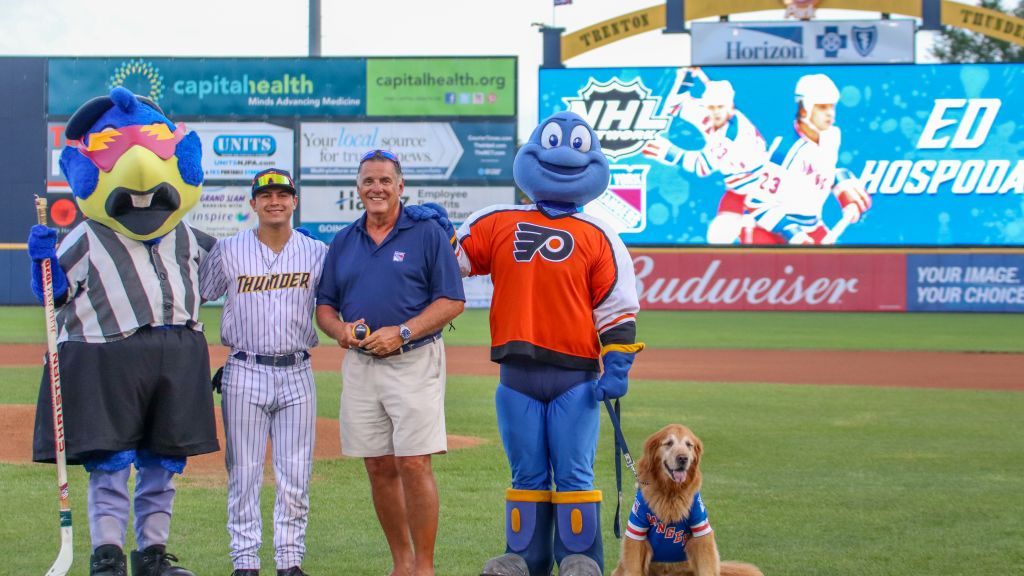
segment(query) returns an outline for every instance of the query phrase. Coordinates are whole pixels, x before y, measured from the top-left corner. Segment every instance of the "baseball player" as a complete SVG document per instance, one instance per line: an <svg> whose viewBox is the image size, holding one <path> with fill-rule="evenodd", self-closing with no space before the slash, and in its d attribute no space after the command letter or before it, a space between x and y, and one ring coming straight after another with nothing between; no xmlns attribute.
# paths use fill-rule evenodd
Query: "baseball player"
<svg viewBox="0 0 1024 576"><path fill-rule="evenodd" d="M758 171L757 183L749 187L748 206L756 225L743 230L741 242L751 244L820 244L826 241L830 229L822 222L822 209L830 193L837 199L844 213L844 223L855 223L871 207L871 197L850 170L836 167L841 139L840 129L834 125L836 116L835 108L840 96L839 91L831 79L822 73L802 76L796 84L795 95L797 110L793 133L774 152L770 162Z"/></svg>
<svg viewBox="0 0 1024 576"><path fill-rule="evenodd" d="M278 576L304 576L300 567L304 554L316 419L316 395L309 350L319 342L311 321L327 245L294 231L290 225L298 200L294 182L286 170L268 169L253 178L250 204L258 219L258 227L217 242L200 271L201 296L209 301L227 294L222 314L221 342L232 349L222 374L222 405L226 442L226 466L229 474L228 527L235 576L258 576L261 535L260 493L268 435L272 441L274 469L277 491L274 509L275 558Z"/></svg>
<svg viewBox="0 0 1024 576"><path fill-rule="evenodd" d="M736 241L742 227L746 190L757 180L757 171L767 160L765 140L753 124L734 104L735 92L729 81L710 81L697 69L680 69L674 89L665 104L668 112L691 124L701 132L705 139L704 147L699 150L685 150L660 137L647 143L642 151L644 155L666 165L677 166L702 178L718 171L724 179L726 190L719 203L718 213L709 225L707 237L709 243L728 244ZM700 76L704 84L704 92L699 99L690 92L695 76Z"/></svg>

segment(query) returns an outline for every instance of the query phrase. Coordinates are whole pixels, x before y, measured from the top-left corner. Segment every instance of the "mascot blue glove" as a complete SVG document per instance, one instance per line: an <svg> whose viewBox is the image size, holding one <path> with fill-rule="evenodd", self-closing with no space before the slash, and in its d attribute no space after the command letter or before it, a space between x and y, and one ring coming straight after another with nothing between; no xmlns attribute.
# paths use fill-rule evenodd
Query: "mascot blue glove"
<svg viewBox="0 0 1024 576"><path fill-rule="evenodd" d="M446 209L442 206L435 203L425 203L421 205L410 205L405 207L405 212L412 220L417 221L435 219L444 231L451 244L456 244L456 235L454 227L450 221Z"/></svg>
<svg viewBox="0 0 1024 576"><path fill-rule="evenodd" d="M59 264L55 250L57 234L55 230L43 225L34 225L31 229L28 241L28 252L32 262L32 268L31 289L41 304L44 300L44 293L42 275L42 261L49 259L51 264L53 295L55 305L60 305L67 292L68 285L66 275Z"/></svg>
<svg viewBox="0 0 1024 576"><path fill-rule="evenodd" d="M603 372L596 384L594 389L596 401L601 402L607 399L615 399L624 396L628 389L628 374L637 353L644 349L645 345L641 343L634 344L612 344L604 346L602 357Z"/></svg>

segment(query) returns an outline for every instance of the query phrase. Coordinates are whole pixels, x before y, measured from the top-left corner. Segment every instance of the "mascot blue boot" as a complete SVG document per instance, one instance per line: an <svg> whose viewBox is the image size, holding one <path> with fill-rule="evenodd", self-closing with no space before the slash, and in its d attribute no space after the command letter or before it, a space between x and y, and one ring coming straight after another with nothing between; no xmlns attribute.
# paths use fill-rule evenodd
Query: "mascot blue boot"
<svg viewBox="0 0 1024 576"><path fill-rule="evenodd" d="M51 260L58 330L58 354L61 370L67 462L83 464L89 473L88 513L93 552L90 559L90 575L125 576L128 565L124 547L130 509L134 503L137 549L130 554L132 576L192 576L192 572L171 564L178 559L166 551L175 493L173 476L183 471L187 457L219 450L213 415L208 351L199 320L198 269L215 240L183 223L183 217L199 200L203 177L199 136L170 121L154 102L117 87L107 96L95 98L81 106L67 123L66 136L75 142L63 149L59 162L86 220L71 230L56 249L56 232L44 226L33 226L28 242L33 265L33 291L42 300L41 261ZM55 456L48 371L44 370L36 417L33 459L52 462ZM127 488L132 465L138 469L133 497Z"/></svg>
<svg viewBox="0 0 1024 576"><path fill-rule="evenodd" d="M457 232L457 256L464 275L491 275L494 286L490 317L492 343L491 360L501 365L496 401L499 428L512 473L512 488L506 496L506 553L485 563L483 576L549 576L557 562L560 576L601 576L604 565L600 518L601 493L593 487L593 468L599 431L600 401L625 395L632 358L644 347L636 342L635 316L639 308L632 259L612 227L581 212L583 206L606 191L610 171L596 134L579 115L563 111L543 121L515 157L513 172L516 183L535 203L528 206L490 206L471 215ZM442 226L447 220L442 208L435 206L412 217L435 217Z"/></svg>

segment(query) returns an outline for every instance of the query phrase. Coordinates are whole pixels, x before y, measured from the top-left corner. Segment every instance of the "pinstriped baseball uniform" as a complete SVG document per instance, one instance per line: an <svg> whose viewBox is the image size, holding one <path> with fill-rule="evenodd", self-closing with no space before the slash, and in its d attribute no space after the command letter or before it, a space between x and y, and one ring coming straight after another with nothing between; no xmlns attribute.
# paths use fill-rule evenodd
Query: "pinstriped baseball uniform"
<svg viewBox="0 0 1024 576"><path fill-rule="evenodd" d="M275 561L279 570L300 565L304 555L316 412L316 400L312 369L306 351L319 343L311 321L327 246L294 231L279 255L260 242L252 229L218 242L202 265L200 286L203 299L215 299L226 293L221 332L222 343L232 348L223 376L222 408L226 438L226 465L229 473L228 528L231 538L231 553L235 569L258 569L262 530L259 500L268 434L273 444L272 459L277 486L274 513ZM288 365L264 365L271 356Z"/></svg>

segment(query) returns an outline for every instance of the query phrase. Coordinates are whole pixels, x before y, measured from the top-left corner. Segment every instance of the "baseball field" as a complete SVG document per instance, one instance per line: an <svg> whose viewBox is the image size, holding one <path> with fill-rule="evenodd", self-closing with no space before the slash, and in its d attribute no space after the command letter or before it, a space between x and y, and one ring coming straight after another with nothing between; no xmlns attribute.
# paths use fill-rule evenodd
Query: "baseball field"
<svg viewBox="0 0 1024 576"><path fill-rule="evenodd" d="M723 558L754 562L768 575L1002 576L1024 572L1024 315L945 314L715 313L645 312L639 316L639 337L650 346L637 360L623 405L623 430L636 458L648 435L670 422L685 423L704 439L703 495ZM442 499L436 573L447 576L474 576L487 558L503 551L503 498L509 475L496 428L493 401L497 369L487 361L487 324L485 311L468 311L445 336L448 354L447 418L452 451L433 460ZM54 467L30 463L31 429L46 339L41 308L0 308L0 514L0 574L43 574L59 549ZM314 575L382 576L390 566L386 544L377 524L362 462L339 456L337 433L341 352L327 343L314 352L320 423L304 569ZM226 480L220 453L192 461L180 479L170 549L184 565L202 576L231 573L226 526ZM597 481L604 494L604 539L607 571L617 562L619 544L611 531L616 499L611 428L605 419L597 460ZM76 559L71 573L87 575L89 551L84 471L72 466L70 476ZM263 490L265 573L273 573L271 537L272 475ZM203 310L215 363L226 355L217 342L218 308ZM624 508L632 502L632 487L625 488Z"/></svg>

